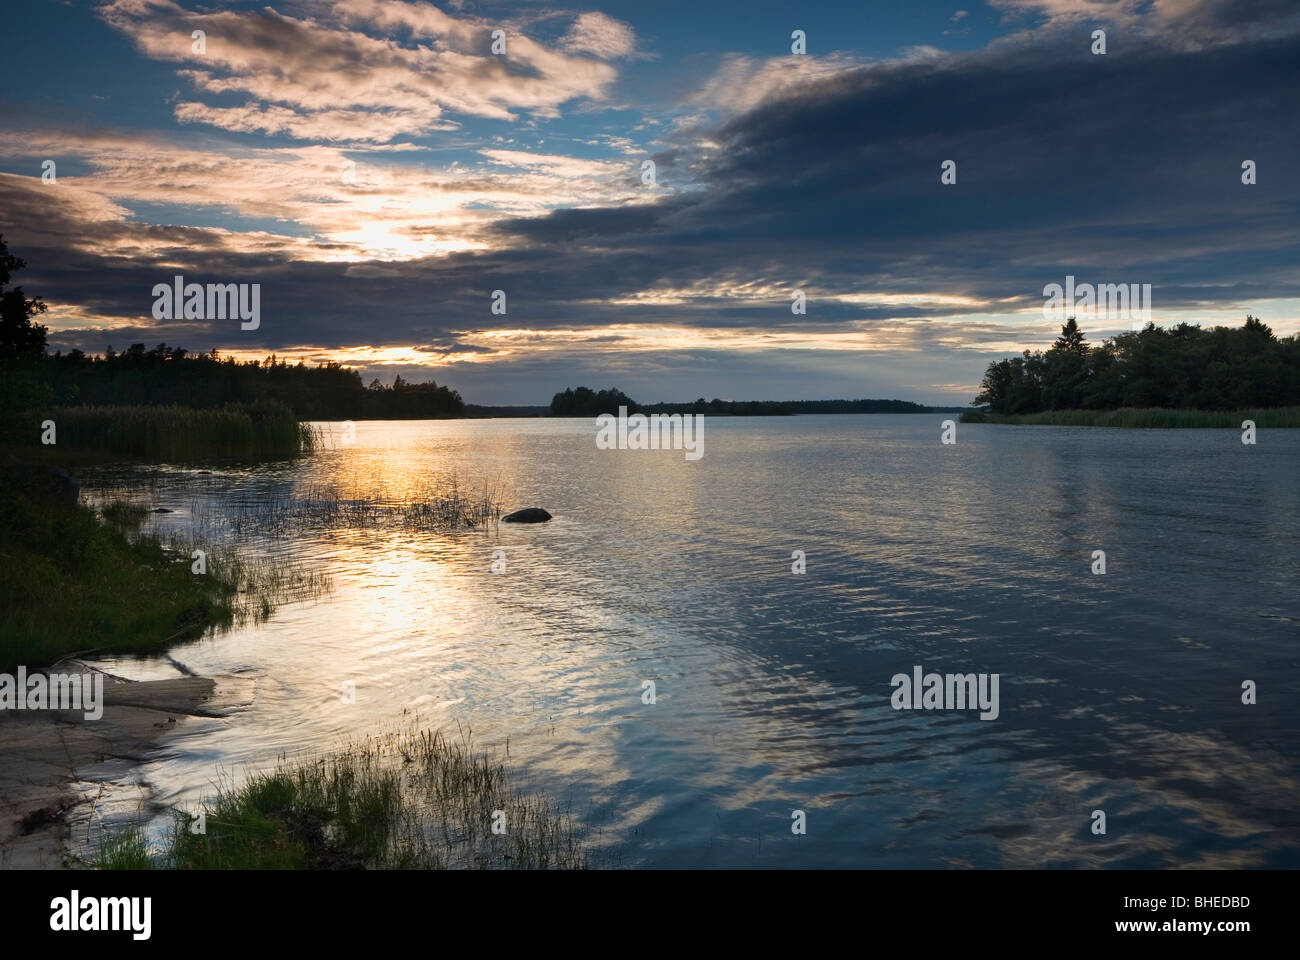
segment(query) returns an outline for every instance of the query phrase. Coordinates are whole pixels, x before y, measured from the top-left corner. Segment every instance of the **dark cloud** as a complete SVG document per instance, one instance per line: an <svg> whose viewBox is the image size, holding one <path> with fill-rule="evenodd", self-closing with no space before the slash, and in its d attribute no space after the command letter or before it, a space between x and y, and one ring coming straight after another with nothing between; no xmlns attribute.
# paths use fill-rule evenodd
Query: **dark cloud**
<svg viewBox="0 0 1300 960"><path fill-rule="evenodd" d="M950 60L867 67L842 74L733 119L713 135L718 144L703 160L705 190L659 207L625 212L576 210L500 225L533 251L578 243L574 267L581 270L585 258L625 265L619 255L632 249L647 262L631 279L644 283L648 272L671 284L735 270L794 286L813 277L838 290L933 291L988 297L1038 299L1042 284L1072 271L1112 282L1151 282L1167 306L1219 299L1296 296L1297 124L1300 107L1300 46L1295 37L1190 52L1159 46L1093 57L1084 42L1056 36L1050 45L1000 48ZM1240 163L1250 158L1258 165L1259 185L1243 186ZM940 162L957 162L957 185L939 184Z"/></svg>

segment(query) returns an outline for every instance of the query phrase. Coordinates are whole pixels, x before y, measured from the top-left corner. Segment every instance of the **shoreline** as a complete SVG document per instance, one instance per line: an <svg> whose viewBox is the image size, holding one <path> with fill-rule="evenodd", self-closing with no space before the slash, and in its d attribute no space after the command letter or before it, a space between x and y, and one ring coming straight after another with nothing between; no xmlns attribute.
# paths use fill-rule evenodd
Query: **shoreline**
<svg viewBox="0 0 1300 960"><path fill-rule="evenodd" d="M1244 430L1243 421L1251 421L1257 429L1287 429L1300 428L1300 407L1257 408L1228 411L1150 407L1144 408L1126 407L1110 410L1053 410L1022 414L1003 414L981 411L964 412L959 419L960 423L1025 426L1076 426L1130 429L1221 429Z"/></svg>
<svg viewBox="0 0 1300 960"><path fill-rule="evenodd" d="M89 722L80 710L0 711L0 752L7 760L0 768L0 870L29 869L66 869L80 866L73 851L74 830L91 828L98 797L76 789L77 784L108 785L147 760L170 737L192 720L226 717L242 702L240 686L250 681L192 676L138 682L103 671L74 660L63 660L47 670L103 676L103 716Z"/></svg>

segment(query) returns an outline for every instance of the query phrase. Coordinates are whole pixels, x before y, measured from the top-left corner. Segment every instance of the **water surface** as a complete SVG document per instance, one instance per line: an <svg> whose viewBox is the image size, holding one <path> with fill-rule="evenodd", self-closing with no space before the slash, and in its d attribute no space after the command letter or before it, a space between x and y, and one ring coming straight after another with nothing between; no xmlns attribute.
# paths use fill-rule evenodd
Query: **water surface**
<svg viewBox="0 0 1300 960"><path fill-rule="evenodd" d="M189 805L208 793L218 770L237 774L380 729L416 712L429 725L470 726L481 745L505 749L531 785L557 796L594 829L592 842L633 866L894 867L1299 866L1297 643L1300 639L1300 431L1263 431L1252 448L1235 431L959 426L957 445L940 444L940 416L833 416L707 419L702 460L671 451L598 451L591 420L358 422L355 445L260 469L164 470L156 478L160 530L179 529L327 485L360 497L489 484L507 508L544 506L554 521L442 535L389 529L318 529L248 541L244 549L325 570L334 583L327 597L280 607L270 621L176 648L169 658L102 663L133 678L174 676L178 669L247 679L250 703L229 718L192 723L114 791L117 801ZM890 678L919 664L928 671L1000 674L1000 714L892 710ZM1259 703L1241 704L1242 680L1257 681ZM791 835L791 811L806 811L807 835ZM1090 832L1095 809L1107 812L1107 835ZM1106 551L1107 574L1090 572L1095 549ZM793 550L805 551L807 574L791 573ZM495 548L505 550L507 573L490 572ZM642 703L644 680L655 681L657 703ZM344 704L340 689L354 681L357 703ZM88 484L122 482L107 472Z"/></svg>

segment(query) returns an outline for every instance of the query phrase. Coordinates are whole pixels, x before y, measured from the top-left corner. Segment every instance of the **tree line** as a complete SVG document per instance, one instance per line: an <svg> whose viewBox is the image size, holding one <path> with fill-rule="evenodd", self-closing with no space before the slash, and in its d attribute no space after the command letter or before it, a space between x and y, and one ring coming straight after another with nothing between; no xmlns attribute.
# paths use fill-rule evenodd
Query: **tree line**
<svg viewBox="0 0 1300 960"><path fill-rule="evenodd" d="M693 402L673 403L639 404L620 390L613 388L596 391L581 385L555 394L550 405L550 415L560 417L591 417L607 414L617 415L620 407L626 407L628 413L659 414L705 414L715 416L787 416L800 414L883 413L920 413L938 410L957 410L962 408L934 408L906 401L862 399L856 400L756 401L733 401L699 398Z"/></svg>
<svg viewBox="0 0 1300 960"><path fill-rule="evenodd" d="M1126 407L1192 409L1212 411L1300 405L1300 337L1278 338L1264 321L1248 315L1242 327L1204 327L1186 323L1164 328L1149 322L1142 330L1122 333L1091 346L1074 318L1067 319L1061 334L1047 351L1030 351L989 364L973 403L999 414L1025 414L1053 410L1112 410Z"/></svg>
<svg viewBox="0 0 1300 960"><path fill-rule="evenodd" d="M301 419L389 419L461 417L466 406L457 392L435 382L411 383L398 376L390 386L375 379L366 387L359 373L333 361L310 366L303 362L292 364L273 355L261 360L240 360L217 352L195 353L162 343L150 349L137 343L118 353L110 345L102 356L78 351L47 353L47 327L36 320L48 308L40 298L28 298L21 287L10 286L12 274L27 264L11 253L0 235L0 367L4 367L0 391L0 413L57 405L175 405L204 408L259 401L281 401Z"/></svg>
<svg viewBox="0 0 1300 960"><path fill-rule="evenodd" d="M134 344L119 353L110 346L103 355L88 355L79 350L47 354L27 364L27 371L51 390L53 404L134 405L177 405L202 408L259 400L279 400L301 419L392 419L458 417L465 411L460 394L434 382L412 383L399 376L388 386L375 379L366 387L359 373L334 361L313 365L287 362L273 355L261 360L238 360L214 350L196 354L164 343L147 350L143 344Z"/></svg>
<svg viewBox="0 0 1300 960"><path fill-rule="evenodd" d="M935 409L916 403L898 400L870 399L846 400L750 401L707 400L700 398L690 403L661 403L642 406L642 412L676 414L705 414L717 416L782 416L819 414L882 413L923 413Z"/></svg>

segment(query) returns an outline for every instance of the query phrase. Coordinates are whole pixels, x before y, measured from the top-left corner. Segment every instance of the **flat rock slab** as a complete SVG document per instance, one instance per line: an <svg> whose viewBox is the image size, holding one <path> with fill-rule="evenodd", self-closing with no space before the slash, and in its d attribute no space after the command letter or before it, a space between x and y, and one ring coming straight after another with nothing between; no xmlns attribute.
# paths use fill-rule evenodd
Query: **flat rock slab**
<svg viewBox="0 0 1300 960"><path fill-rule="evenodd" d="M120 774L121 764L98 767L111 759L136 763L146 759L161 741L193 717L223 717L251 699L252 682L234 678L213 679L197 677L135 682L104 674L103 715L99 720L87 720L82 711L0 711L0 862L0 869L60 868L66 866L71 824L86 817L87 799L73 788L77 782L111 779L114 770ZM63 662L50 670L62 673L91 673L84 665Z"/></svg>

